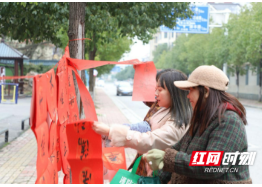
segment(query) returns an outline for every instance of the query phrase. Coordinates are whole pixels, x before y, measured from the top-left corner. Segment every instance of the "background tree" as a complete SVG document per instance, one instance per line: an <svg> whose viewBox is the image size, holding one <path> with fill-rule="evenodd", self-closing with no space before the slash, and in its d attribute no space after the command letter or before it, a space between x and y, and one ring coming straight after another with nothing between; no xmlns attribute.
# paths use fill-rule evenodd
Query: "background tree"
<svg viewBox="0 0 262 187"><path fill-rule="evenodd" d="M223 68L223 64L227 62L228 58L228 48L227 44L230 43L226 41L225 29L223 28L213 28L212 32L207 36L207 42L205 51L204 56L205 60L205 64L211 65L215 65L221 69Z"/></svg>
<svg viewBox="0 0 262 187"><path fill-rule="evenodd" d="M244 42L242 37L239 36L243 36L243 32L241 28L241 19L240 15L231 15L228 22L227 26L226 26L228 30L227 42L231 44L227 46L229 50L228 63L229 70L232 69L235 71L236 76L237 94L236 96L238 99L239 95L239 75L243 75L245 72L243 67L247 61L246 56L246 47L247 47Z"/></svg>
<svg viewBox="0 0 262 187"><path fill-rule="evenodd" d="M154 56L153 60L155 63L158 62L158 61L160 57L164 51L167 52L168 51L168 47L167 43L163 43L165 44L159 44L155 50L153 52L153 56Z"/></svg>
<svg viewBox="0 0 262 187"><path fill-rule="evenodd" d="M134 66L129 66L127 67L123 70L115 75L115 77L116 79L121 81L129 79L134 79L134 75L135 71L133 67Z"/></svg>
<svg viewBox="0 0 262 187"><path fill-rule="evenodd" d="M206 46L208 38L207 35L201 34L193 34L185 44L186 51L187 53L188 67L189 71L192 71L197 67L201 65L205 64L205 57L204 55L206 51Z"/></svg>
<svg viewBox="0 0 262 187"><path fill-rule="evenodd" d="M127 37L124 37L116 39L109 43L101 44L98 41L98 48L96 53L95 60L102 61L119 61L125 53L127 53L131 50L130 46L133 44L132 40ZM65 28L61 28L57 34L57 37L58 35L60 41L62 41L60 47L64 49L67 46L68 42L68 38L67 33ZM94 68L98 71L98 76L100 76L104 74L109 73L111 70L115 65L107 65L98 67ZM85 59L89 59L89 55L85 52ZM105 37L107 34L105 31L104 33ZM86 41L87 44L90 41Z"/></svg>
<svg viewBox="0 0 262 187"><path fill-rule="evenodd" d="M258 2L259 3L251 3L251 8L250 8L246 6L243 7L243 11L241 13L242 17L242 21L244 28L242 28L244 33L242 38L244 39L245 43L248 43L246 56L248 61L252 66L251 70L256 72L258 75L258 84L260 88L259 91L259 100L261 103L262 99L262 33L260 32L262 29L262 22L261 24L262 16L262 4Z"/></svg>
<svg viewBox="0 0 262 187"><path fill-rule="evenodd" d="M89 26L85 30L85 36L93 40L87 42L86 49L90 60L94 60L99 44L103 44L112 42L115 39L127 36L128 37L132 38L136 36L146 44L152 37L158 27L162 25L172 28L176 25L176 18L180 18L184 19L192 16L193 12L189 8L190 3L178 2L159 3L155 2L117 2L113 3L101 2L90 2L86 4L85 11L85 25ZM1 19L0 33L11 37L20 41L27 41L40 42L45 40L52 41L53 44L61 43L56 35L60 28L68 24L69 12L69 3L7 3L2 4L0 9ZM89 69L89 90L92 95L94 87L93 74L93 69ZM74 58L74 50L71 46L81 46L81 41L71 42L69 47L71 56ZM71 27L70 25L68 34L70 39L81 38L73 35L80 33L71 33ZM106 38L102 33L107 32ZM77 13L77 8L73 12ZM21 29L24 33L20 34Z"/></svg>
<svg viewBox="0 0 262 187"><path fill-rule="evenodd" d="M105 45L100 44L98 47L98 49L96 55L95 60L102 61L119 61L125 53L127 53L131 50L130 46L133 44L132 40L126 37L121 37L123 38L114 39L112 42L104 44ZM111 70L115 65L104 65L106 66L101 66L96 68L96 69L98 72L99 77L100 75L109 73Z"/></svg>
<svg viewBox="0 0 262 187"><path fill-rule="evenodd" d="M171 68L180 70L187 74L191 73L190 72L188 69L187 51L186 50L185 43L189 40L190 36L189 34L188 38L185 34L183 34L179 36L174 43L174 47L166 52L162 53L159 59L156 63L156 67L159 69L164 69Z"/></svg>

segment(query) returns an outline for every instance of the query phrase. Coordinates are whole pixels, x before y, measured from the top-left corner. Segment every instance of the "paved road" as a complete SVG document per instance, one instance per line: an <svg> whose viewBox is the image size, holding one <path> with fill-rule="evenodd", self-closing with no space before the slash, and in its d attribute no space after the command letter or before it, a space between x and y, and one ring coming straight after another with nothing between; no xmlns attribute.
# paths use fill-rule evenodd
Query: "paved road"
<svg viewBox="0 0 262 187"><path fill-rule="evenodd" d="M262 109L252 108L248 107L244 107L246 108L248 125L246 127L247 136L248 140L249 147L248 151L255 151L257 152L254 164L253 166L250 166L250 171L253 182L254 183L258 184L262 184L261 172L262 160L262 134L261 136L262 128L262 124L261 126L262 118Z"/></svg>
<svg viewBox="0 0 262 187"><path fill-rule="evenodd" d="M116 96L116 87L115 85L111 83L107 83L105 87L103 88L106 93L114 100L112 101L118 102L119 106L119 107L131 109L128 111L130 112L136 116L137 120L138 121L142 121L147 113L149 109L143 102L139 101L132 101L132 96Z"/></svg>
<svg viewBox="0 0 262 187"><path fill-rule="evenodd" d="M255 151L257 152L254 164L253 166L250 166L250 172L253 183L260 184L262 184L261 171L260 171L262 164L262 134L261 136L262 128L262 124L261 126L262 118L262 109L247 107L245 107L247 112L247 118L248 124L246 128L247 135L249 148L248 151ZM105 87L103 88L106 92L116 104L118 103L119 106L122 110L123 111L127 113L129 112L136 115L137 117L137 121L142 120L146 114L149 108L146 106L141 102L136 101L132 101L132 97L130 96L116 96L116 88L113 84L107 83Z"/></svg>
<svg viewBox="0 0 262 187"><path fill-rule="evenodd" d="M29 118L30 114L30 110L31 98L21 98L23 99L18 99L18 103L16 104L5 104L1 103L0 106L0 130L8 128L9 130L9 142L16 138L17 137L23 132L21 129L21 121L26 118ZM3 134L1 135L0 136L0 148L4 143L4 134ZM25 129L29 128L29 120L25 121Z"/></svg>

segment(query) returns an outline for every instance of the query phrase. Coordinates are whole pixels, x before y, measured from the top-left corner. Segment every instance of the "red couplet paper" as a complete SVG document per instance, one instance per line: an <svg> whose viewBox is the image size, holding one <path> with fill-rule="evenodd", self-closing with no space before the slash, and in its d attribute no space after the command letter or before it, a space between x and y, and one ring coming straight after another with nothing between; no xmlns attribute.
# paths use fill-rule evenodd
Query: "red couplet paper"
<svg viewBox="0 0 262 187"><path fill-rule="evenodd" d="M107 147L102 149L102 157L104 165L107 169L112 170L118 171L120 169L124 169L124 170L128 169L126 167L125 148L123 147Z"/></svg>
<svg viewBox="0 0 262 187"><path fill-rule="evenodd" d="M66 158L67 158L68 154L69 154L68 147L68 139L66 133L66 129L67 123L63 123L65 124L61 124L60 131L60 151L62 167L63 172L65 175L64 180L64 184L71 184L70 178L71 172L71 168Z"/></svg>
<svg viewBox="0 0 262 187"><path fill-rule="evenodd" d="M36 77L33 78L32 94L31 102L30 113L30 124L31 128L35 135L35 126L36 118L35 120L36 114L36 108L35 110L36 106L36 82L35 84L36 80Z"/></svg>
<svg viewBox="0 0 262 187"><path fill-rule="evenodd" d="M61 123L60 125L59 121L57 121L57 127L56 125L57 129L56 144L56 149L57 165L57 171L60 171L62 166L62 161L60 147L60 129Z"/></svg>
<svg viewBox="0 0 262 187"><path fill-rule="evenodd" d="M68 139L69 153L67 159L70 164L72 173L72 184L103 184L103 173L102 150L102 146L101 148L102 143L101 136L94 132L92 128L93 122L88 121L84 120L80 120L80 121L68 124L66 127L66 132Z"/></svg>
<svg viewBox="0 0 262 187"><path fill-rule="evenodd" d="M139 59L135 59L124 61L119 62L111 61L102 61L88 60L84 60L71 58L67 58L69 63L71 66L77 68L75 69L81 70L93 68L109 64L129 64L131 65L145 63L138 60Z"/></svg>
<svg viewBox="0 0 262 187"><path fill-rule="evenodd" d="M56 158L55 154L56 156L55 150L50 156L48 159L47 166L43 174L38 178L37 177L36 184L58 184L58 174L56 162Z"/></svg>
<svg viewBox="0 0 262 187"><path fill-rule="evenodd" d="M36 90L35 94L36 92L35 100L36 104L35 111L36 109L36 114L35 118L36 122L35 123L36 127L37 127L43 123L47 118L47 109L46 92L46 75L44 74L39 74L41 75L37 75L35 79Z"/></svg>
<svg viewBox="0 0 262 187"><path fill-rule="evenodd" d="M64 71L57 74L58 76L59 83L58 92L58 118L61 124L62 124L66 123L69 117L69 104L67 84L67 73L68 72Z"/></svg>
<svg viewBox="0 0 262 187"><path fill-rule="evenodd" d="M76 76L76 81L77 79L78 86L80 93L80 95L83 105L85 117L86 120L93 121L98 121L95 109L94 103L91 96L86 87L82 81L80 77L77 72L73 68L69 66L68 69L74 71Z"/></svg>
<svg viewBox="0 0 262 187"><path fill-rule="evenodd" d="M149 62L151 63L147 63L136 65L134 65L135 71L133 89L133 95L132 100L135 101L155 101L155 93L156 79L155 81L156 74L156 70L155 66L153 62Z"/></svg>
<svg viewBox="0 0 262 187"><path fill-rule="evenodd" d="M37 155L37 178L36 183L46 183L46 184L58 182L50 180L50 172L47 171L48 169L54 173L53 176L57 174L57 165L49 164L49 160L54 157L52 152L56 152L57 133L56 128L56 122L51 120L50 130L47 121L47 97L46 90L48 87L47 83L48 79L47 80L48 73L36 76L35 76L33 80L33 95L31 103L34 106L31 106L31 115L30 113L31 121L31 127L36 137L38 150ZM54 103L56 104L56 100ZM55 115L56 118L56 114Z"/></svg>
<svg viewBox="0 0 262 187"><path fill-rule="evenodd" d="M49 172L47 171L49 170L45 170L45 172L37 179L35 184L51 184L52 182L51 181L51 177Z"/></svg>
<svg viewBox="0 0 262 187"><path fill-rule="evenodd" d="M55 121L56 121L57 109L57 88L56 77L53 69L52 69L46 73L45 74L47 80L45 81L47 82L46 93L48 93L47 102L48 111L50 115L52 120Z"/></svg>
<svg viewBox="0 0 262 187"><path fill-rule="evenodd" d="M65 178L69 179L70 168L68 163L66 159L65 158L64 153L66 153L67 141L67 139L65 135L65 125L67 124L69 113L68 105L67 84L66 86L67 80L67 66L66 57L69 56L68 47L67 47L63 56L60 60L58 64L57 73L56 71L57 81L57 104L58 110L57 115L58 113L57 130L57 159L57 168L59 171L62 167ZM67 185L71 181L67 180L66 180Z"/></svg>
<svg viewBox="0 0 262 187"><path fill-rule="evenodd" d="M54 150L52 154L51 153L48 159L48 164L47 169L50 176L50 183L53 184L58 184L58 176L57 165L57 161L56 150Z"/></svg>
<svg viewBox="0 0 262 187"><path fill-rule="evenodd" d="M49 155L53 154L54 151L56 151L57 143L57 127L56 122L52 121L49 129L49 134L50 138L49 145Z"/></svg>
<svg viewBox="0 0 262 187"><path fill-rule="evenodd" d="M37 178L40 178L44 173L47 168L48 163L49 151L48 153L49 138L49 134L48 125L46 121L45 120L42 124L35 128L35 131L37 139L37 149L38 147L37 156Z"/></svg>
<svg viewBox="0 0 262 187"><path fill-rule="evenodd" d="M67 82L68 88L69 110L70 115L69 116L68 122L74 122L79 120L79 112L78 108L76 95L75 91L75 87L74 84L72 71L69 67L68 69L68 80Z"/></svg>

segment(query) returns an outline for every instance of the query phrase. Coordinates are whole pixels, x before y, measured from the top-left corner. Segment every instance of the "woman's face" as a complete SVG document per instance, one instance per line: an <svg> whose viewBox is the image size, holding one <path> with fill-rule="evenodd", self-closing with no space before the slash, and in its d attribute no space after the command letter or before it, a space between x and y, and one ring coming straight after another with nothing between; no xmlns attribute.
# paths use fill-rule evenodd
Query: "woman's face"
<svg viewBox="0 0 262 187"><path fill-rule="evenodd" d="M189 95L188 93L187 97L189 100L193 109L193 111L195 107L199 97L199 91L197 87L191 87L189 90Z"/></svg>
<svg viewBox="0 0 262 187"><path fill-rule="evenodd" d="M172 101L171 100L170 94L167 88L165 87L166 88L162 88L159 81L157 83L157 87L155 92L156 100L158 101L158 105L161 107L170 108L171 106Z"/></svg>

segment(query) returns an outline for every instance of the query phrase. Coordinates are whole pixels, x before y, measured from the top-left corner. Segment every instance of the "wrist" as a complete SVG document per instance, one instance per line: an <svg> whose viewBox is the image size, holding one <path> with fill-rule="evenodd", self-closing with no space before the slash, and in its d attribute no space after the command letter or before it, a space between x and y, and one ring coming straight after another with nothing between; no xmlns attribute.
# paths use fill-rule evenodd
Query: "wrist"
<svg viewBox="0 0 262 187"><path fill-rule="evenodd" d="M110 131L110 127L108 127L105 133L106 136L109 136Z"/></svg>

